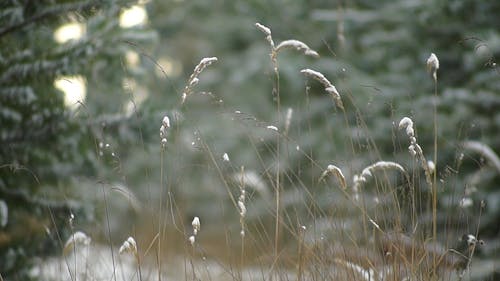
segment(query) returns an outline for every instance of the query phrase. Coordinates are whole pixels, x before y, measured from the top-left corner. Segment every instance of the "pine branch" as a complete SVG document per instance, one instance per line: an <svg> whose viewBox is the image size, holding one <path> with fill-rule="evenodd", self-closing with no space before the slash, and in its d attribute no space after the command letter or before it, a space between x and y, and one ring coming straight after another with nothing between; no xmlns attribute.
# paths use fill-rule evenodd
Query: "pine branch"
<svg viewBox="0 0 500 281"><path fill-rule="evenodd" d="M25 27L30 24L40 21L44 19L75 11L79 11L89 9L93 7L99 7L103 5L103 1L98 1L91 0L87 1L83 1L74 3L54 5L44 9L38 13L29 18L28 18L23 21L4 27L0 29L0 38L12 32L16 31Z"/></svg>

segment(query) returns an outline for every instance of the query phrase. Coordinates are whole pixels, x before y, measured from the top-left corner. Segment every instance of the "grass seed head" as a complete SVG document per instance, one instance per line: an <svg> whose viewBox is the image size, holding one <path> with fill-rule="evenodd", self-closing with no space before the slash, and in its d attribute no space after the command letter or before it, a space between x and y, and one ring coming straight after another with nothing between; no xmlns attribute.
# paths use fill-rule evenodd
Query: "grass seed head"
<svg viewBox="0 0 500 281"><path fill-rule="evenodd" d="M283 41L279 44L278 45L275 50L276 54L283 50L288 49L294 49L300 52L303 52L305 55L310 56L317 58L319 57L319 54L304 43L298 40L297 40L291 39L293 40L287 40Z"/></svg>
<svg viewBox="0 0 500 281"><path fill-rule="evenodd" d="M330 164L331 165L328 165L326 170L324 171L320 177L319 181L323 180L327 175L332 174L337 178L341 185L342 189L346 189L347 188L347 184L344 176L341 170L341 169L334 165Z"/></svg>
<svg viewBox="0 0 500 281"><path fill-rule="evenodd" d="M427 70L432 76L435 81L437 81L437 71L439 68L439 61L437 57L434 53L431 53L431 54L427 60Z"/></svg>
<svg viewBox="0 0 500 281"><path fill-rule="evenodd" d="M201 225L200 222L199 218L198 217L194 217L193 221L192 222L193 231L194 235L198 235L197 234L200 230Z"/></svg>
<svg viewBox="0 0 500 281"><path fill-rule="evenodd" d="M317 71L310 69L302 69L301 72L302 73L307 77L313 78L314 79L320 82L325 87L325 91L330 95L332 96L336 105L343 110L344 110L344 108L342 100L340 95L336 88L323 74Z"/></svg>
<svg viewBox="0 0 500 281"><path fill-rule="evenodd" d="M79 245L89 246L90 242L91 242L91 238L84 233L85 232L78 231L74 233L73 233L69 239L67 240L63 249L63 254L66 255Z"/></svg>
<svg viewBox="0 0 500 281"><path fill-rule="evenodd" d="M190 76L181 96L181 103L183 104L188 95L191 93L193 88L199 83L199 79L198 77L205 68L218 61L218 57L207 57L202 59L194 69L193 73Z"/></svg>
<svg viewBox="0 0 500 281"><path fill-rule="evenodd" d="M119 249L119 254L123 254L127 253L132 254L135 256L137 256L137 245L135 239L132 237L128 237L127 240L125 240Z"/></svg>
<svg viewBox="0 0 500 281"><path fill-rule="evenodd" d="M255 23L255 26L266 35L266 39L269 43L271 47L273 50L274 52L275 45L273 40L272 37L270 28L267 27L259 23Z"/></svg>

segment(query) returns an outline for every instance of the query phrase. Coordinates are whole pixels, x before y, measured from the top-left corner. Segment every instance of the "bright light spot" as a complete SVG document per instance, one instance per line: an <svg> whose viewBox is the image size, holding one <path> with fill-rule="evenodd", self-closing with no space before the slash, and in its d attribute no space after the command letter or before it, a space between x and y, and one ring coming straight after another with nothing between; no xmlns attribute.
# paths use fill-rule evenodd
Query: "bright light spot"
<svg viewBox="0 0 500 281"><path fill-rule="evenodd" d="M144 7L142 6L135 5L123 11L121 15L120 16L120 26L125 28L132 27L138 25L142 25L146 23L147 19L147 13Z"/></svg>
<svg viewBox="0 0 500 281"><path fill-rule="evenodd" d="M85 27L84 25L80 23L74 22L75 23L71 23L65 24L59 27L54 33L54 39L59 43L64 43L70 40L77 40L79 39L84 35L85 31Z"/></svg>
<svg viewBox="0 0 500 281"><path fill-rule="evenodd" d="M156 75L161 78L166 78L165 75L169 77L177 77L181 74L182 70L182 65L180 62L169 57L162 57L158 60L158 64L162 67L161 68L157 66L155 69Z"/></svg>
<svg viewBox="0 0 500 281"><path fill-rule="evenodd" d="M64 94L64 99L66 107L75 108L78 106L78 101L84 102L86 95L86 82L84 76L64 76L58 78L54 81L54 85L57 89L61 90Z"/></svg>
<svg viewBox="0 0 500 281"><path fill-rule="evenodd" d="M139 64L140 58L138 53L133 51L127 51L125 55L125 60L128 66L131 67L135 67Z"/></svg>

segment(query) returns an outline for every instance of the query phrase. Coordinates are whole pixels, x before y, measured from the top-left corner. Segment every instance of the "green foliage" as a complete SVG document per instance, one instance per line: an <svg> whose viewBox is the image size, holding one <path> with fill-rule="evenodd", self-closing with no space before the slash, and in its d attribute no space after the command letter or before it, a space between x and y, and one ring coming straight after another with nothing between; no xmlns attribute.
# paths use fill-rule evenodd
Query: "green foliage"
<svg viewBox="0 0 500 281"><path fill-rule="evenodd" d="M95 176L98 159L96 152L99 128L108 120L102 113L120 113L121 107L127 100L122 93L122 79L126 76L120 64L127 50L132 49L128 41L137 44L150 43L154 38L154 33L141 27L124 29L119 26L119 14L127 1L5 1L1 4L0 17L0 141L0 198L5 201L8 208L8 223L0 232L2 239L0 246L0 267L4 278L24 279L26 272L19 269L28 269L27 263L32 257L59 252L70 231L68 221L70 213L76 215L82 222L91 216L93 207L71 199L73 193L75 177ZM54 80L59 76L86 76L88 101L75 111L65 106L63 93L54 87ZM85 34L81 38L61 44L54 40L54 31L66 22L77 22L85 25Z"/></svg>

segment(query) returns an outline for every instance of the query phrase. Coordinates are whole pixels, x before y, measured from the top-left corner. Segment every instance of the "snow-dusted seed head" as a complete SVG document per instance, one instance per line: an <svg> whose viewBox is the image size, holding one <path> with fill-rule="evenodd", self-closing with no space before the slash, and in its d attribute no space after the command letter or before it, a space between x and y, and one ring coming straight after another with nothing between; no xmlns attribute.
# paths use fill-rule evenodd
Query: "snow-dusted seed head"
<svg viewBox="0 0 500 281"><path fill-rule="evenodd" d="M415 135L415 132L413 127L414 125L413 120L408 117L403 117L399 123L399 129L405 129L405 131L410 140L410 145L408 148L409 151L412 156L415 156L419 154L422 154L422 150L420 146L417 142ZM427 164L429 164L425 160L422 164L427 170Z"/></svg>
<svg viewBox="0 0 500 281"><path fill-rule="evenodd" d="M267 129L272 130L277 132L278 130L278 128L276 126L270 125L266 127Z"/></svg>
<svg viewBox="0 0 500 281"><path fill-rule="evenodd" d="M400 122L399 125L399 129L407 129L409 127L413 128L413 123L412 119L411 119L408 117L403 117Z"/></svg>
<svg viewBox="0 0 500 281"><path fill-rule="evenodd" d="M202 72L205 68L213 63L218 61L218 58L216 57L205 57L207 58L202 58L202 59L199 63L195 68L194 73L198 74ZM191 81L195 80L196 79L191 79Z"/></svg>
<svg viewBox="0 0 500 281"><path fill-rule="evenodd" d="M468 246L473 246L477 243L477 239L474 235L470 234L464 236L465 239L463 239L467 242Z"/></svg>
<svg viewBox="0 0 500 281"><path fill-rule="evenodd" d="M319 57L319 55L316 51L312 50L309 46L302 42L301 41L292 39L293 40L287 40L283 41L279 44L278 45L275 50L276 54L283 50L288 49L294 49L298 51L302 52L306 55L311 56L317 58Z"/></svg>
<svg viewBox="0 0 500 281"><path fill-rule="evenodd" d="M91 238L89 237L84 233L80 231L76 231L78 232L73 233L69 239L67 240L63 249L63 254L65 255L72 251L73 249L79 245L83 245L86 246L90 244L91 240Z"/></svg>
<svg viewBox="0 0 500 281"><path fill-rule="evenodd" d="M330 164L331 165L328 165L326 170L324 171L320 177L319 181L323 180L324 178L325 177L330 174L334 175L340 183L342 188L342 189L346 189L347 187L346 181L341 169L334 165Z"/></svg>
<svg viewBox="0 0 500 281"><path fill-rule="evenodd" d="M399 164L394 162L388 161L379 161L367 167L362 171L362 175L371 176L372 174L371 172L376 170L380 170L395 169L405 173L405 169Z"/></svg>
<svg viewBox="0 0 500 281"><path fill-rule="evenodd" d="M269 43L272 49L274 50L275 46L274 41L273 41L270 28L267 27L259 23L255 23L255 26L262 32L266 35L266 39Z"/></svg>
<svg viewBox="0 0 500 281"><path fill-rule="evenodd" d="M194 217L193 221L192 222L193 231L194 235L198 235L197 234L200 230L201 225L200 222L199 218L198 217Z"/></svg>
<svg viewBox="0 0 500 281"><path fill-rule="evenodd" d="M427 60L427 69L428 71L432 76L435 81L437 80L437 71L439 68L439 61L437 57L434 53L431 53L431 54Z"/></svg>
<svg viewBox="0 0 500 281"><path fill-rule="evenodd" d="M409 151L411 156L414 157L416 156L417 152L416 153L415 147L412 143L408 148Z"/></svg>
<svg viewBox="0 0 500 281"><path fill-rule="evenodd" d="M119 254L126 254L124 253L132 254L135 256L137 256L137 245L135 239L132 237L128 237L127 240L125 240L119 249Z"/></svg>
<svg viewBox="0 0 500 281"><path fill-rule="evenodd" d="M432 160L428 160L427 162L427 166L429 170L429 171L432 175L435 171L435 164Z"/></svg>
<svg viewBox="0 0 500 281"><path fill-rule="evenodd" d="M415 135L413 120L408 117L403 117L399 123L399 129L405 129L407 135L408 135L410 142L408 149L412 157L416 157L424 171L426 176L426 180L428 184L432 184L431 174L434 173L435 167L435 163L428 162L423 154L423 151L421 147L417 142L417 139Z"/></svg>
<svg viewBox="0 0 500 281"><path fill-rule="evenodd" d="M353 189L355 193L355 195L357 194L360 186L368 180L366 179L372 176L374 171L380 170L384 170L395 169L401 171L402 173L406 173L405 169L399 164L394 162L388 161L380 161L368 166L362 170L361 174L357 175L354 175L353 182L354 182L353 187Z"/></svg>
<svg viewBox="0 0 500 281"><path fill-rule="evenodd" d="M245 217L247 211L245 206L244 202L239 200L238 202L239 212L239 213L241 217Z"/></svg>
<svg viewBox="0 0 500 281"><path fill-rule="evenodd" d="M467 141L463 143L462 144L464 148L465 149L470 150L480 154L490 162L492 166L496 168L497 172L500 173L500 159L493 149L489 146L483 143L476 141ZM463 158L463 155L460 156Z"/></svg>
<svg viewBox="0 0 500 281"><path fill-rule="evenodd" d="M260 30L266 35L271 35L271 30L267 27L259 23L255 23L255 26Z"/></svg>
<svg viewBox="0 0 500 281"><path fill-rule="evenodd" d="M159 133L161 141L162 148L165 148L167 144L167 131L170 127L170 120L168 116L164 116L162 120L162 124L159 131L160 131Z"/></svg>
<svg viewBox="0 0 500 281"><path fill-rule="evenodd" d="M218 61L218 57L206 57L201 60L195 68L193 72L190 76L181 96L181 102L184 103L187 96L191 93L193 88L199 83L199 79L198 77L200 74L205 68Z"/></svg>
<svg viewBox="0 0 500 281"><path fill-rule="evenodd" d="M223 161L226 162L230 162L230 161L229 157L227 153L224 153L222 159L223 157Z"/></svg>
<svg viewBox="0 0 500 281"><path fill-rule="evenodd" d="M195 239L195 235L194 237L193 235L189 237L188 240L192 246L193 245L194 245L196 237Z"/></svg>
<svg viewBox="0 0 500 281"><path fill-rule="evenodd" d="M169 127L170 129L170 120L168 116L164 116L162 120L162 124L164 127L168 129Z"/></svg>
<svg viewBox="0 0 500 281"><path fill-rule="evenodd" d="M302 69L301 72L302 73L306 76L314 79L320 82L325 87L325 91L330 95L331 95L334 100L336 104L339 108L344 109L340 94L339 93L334 85L321 73L317 71L310 69Z"/></svg>
<svg viewBox="0 0 500 281"><path fill-rule="evenodd" d="M198 78L194 78L190 81L189 85L190 87L194 87L195 86L199 83L199 79Z"/></svg>
<svg viewBox="0 0 500 281"><path fill-rule="evenodd" d="M480 245L484 245L484 241L476 238L474 235L470 234L465 234L467 235L462 235L464 236L460 239L466 242L469 249L471 249L475 248L478 244Z"/></svg>

